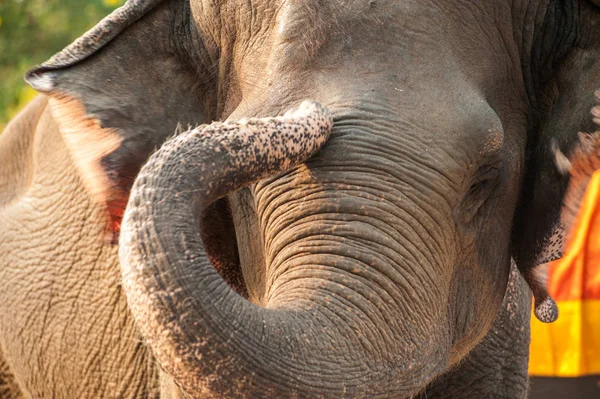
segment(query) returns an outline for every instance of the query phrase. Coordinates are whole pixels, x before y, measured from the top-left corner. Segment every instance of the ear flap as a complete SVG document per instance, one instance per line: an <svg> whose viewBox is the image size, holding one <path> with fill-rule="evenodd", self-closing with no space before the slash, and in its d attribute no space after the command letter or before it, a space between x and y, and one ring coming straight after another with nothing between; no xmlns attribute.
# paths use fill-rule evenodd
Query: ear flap
<svg viewBox="0 0 600 399"><path fill-rule="evenodd" d="M597 131L591 134L579 133L579 141L576 147L571 151L571 155L567 158L557 149L555 151L557 159L562 159L566 158L570 161L567 165L568 169L564 172L570 174L570 180L563 204L561 215L561 224L566 232L570 232L571 228L574 224L586 191L593 174L600 169L600 131ZM600 113L600 105L594 108ZM565 238L569 238L567 234L563 234ZM599 92L596 96L600 96Z"/></svg>
<svg viewBox="0 0 600 399"><path fill-rule="evenodd" d="M576 148L585 148L585 142L580 142L582 135L577 136L577 131L593 131L597 128L590 116L590 109L596 109L592 93L600 84L600 70L598 62L600 51L594 40L569 52L556 67L552 79L544 86L544 91L538 94L538 114L544 118L540 121L540 129L528 139L529 146L526 156L526 167L519 206L515 214L513 226L513 255L520 271L531 287L535 300L535 314L543 321L549 322L557 317L557 308L547 292L544 279L536 268L561 257L565 241L574 218L567 215L579 206L580 200L575 200L575 186L569 186L573 156L580 153Z"/></svg>
<svg viewBox="0 0 600 399"><path fill-rule="evenodd" d="M550 232L536 249L534 263L530 268L521 270L533 293L535 301L534 313L543 322L553 322L558 316L556 305L546 290L546 283L543 274L534 268L560 258L568 241L571 229L574 225L588 185L595 171L600 170L600 131L596 130L594 134L579 133L576 140L573 144L569 156L564 155L555 140L550 141L557 173L568 178L568 184L564 192L558 216L554 221ZM600 128L600 90L595 93L596 105L592 108L593 122Z"/></svg>
<svg viewBox="0 0 600 399"><path fill-rule="evenodd" d="M572 232L572 228L575 223L589 183L594 173L600 169L600 130L596 130L596 132L589 134L580 132L578 135L578 141L568 157L563 154L555 143L553 143L553 151L555 155L557 167L561 173L568 175L570 177L569 184L564 197L560 215L560 219L555 228L557 239L554 243L561 253L559 257L562 256L562 251L569 240ZM598 90L595 95L597 105L592 110L593 119L600 129L600 92Z"/></svg>
<svg viewBox="0 0 600 399"><path fill-rule="evenodd" d="M600 169L600 130L592 134L579 133L579 141L568 158L561 152L556 145L553 145L557 166L560 171L570 176L570 180L561 209L560 218L555 227L550 241L545 253L544 263L561 257L566 244L571 240L570 236L586 192L589 183L594 173ZM540 288L546 285L545 279L539 279L530 274L526 277L534 293L535 303L535 315L542 321L554 321L558 315L555 303L545 290ZM600 106L596 106L592 111L595 115L594 121L600 122ZM600 101L600 92L596 92L597 101Z"/></svg>
<svg viewBox="0 0 600 399"><path fill-rule="evenodd" d="M202 94L202 83L181 46L188 32L186 2L163 0L130 0L69 46L46 62L27 73L26 80L33 88L50 96L51 112L57 121L67 145L93 199L105 207L111 230L117 233L133 180L150 153L175 131L178 124L191 125L205 123L207 119Z"/></svg>
<svg viewBox="0 0 600 399"><path fill-rule="evenodd" d="M122 31L145 15L163 0L130 0L123 6L119 8L112 13L74 42L58 53L45 63L33 69L26 74L26 80L37 90L44 92L52 90L52 81L43 79L51 77L43 73L53 70L59 70L79 62L91 56L121 33Z"/></svg>

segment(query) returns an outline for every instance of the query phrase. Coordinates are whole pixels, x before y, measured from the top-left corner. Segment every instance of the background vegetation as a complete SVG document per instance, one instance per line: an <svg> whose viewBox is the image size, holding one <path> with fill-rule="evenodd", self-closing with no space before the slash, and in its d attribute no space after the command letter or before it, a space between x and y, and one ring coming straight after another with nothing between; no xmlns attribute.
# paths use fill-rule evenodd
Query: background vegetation
<svg viewBox="0 0 600 399"><path fill-rule="evenodd" d="M115 8L123 4L125 0L0 0L0 133L11 118L28 102L35 96L36 92L24 83L23 78L24 72L31 67L44 61L74 40Z"/></svg>

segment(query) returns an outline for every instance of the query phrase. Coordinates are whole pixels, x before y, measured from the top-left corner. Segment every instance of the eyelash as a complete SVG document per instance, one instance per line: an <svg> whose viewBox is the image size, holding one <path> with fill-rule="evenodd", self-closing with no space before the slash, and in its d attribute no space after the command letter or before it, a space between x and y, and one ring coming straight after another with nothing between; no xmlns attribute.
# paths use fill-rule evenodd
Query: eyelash
<svg viewBox="0 0 600 399"><path fill-rule="evenodd" d="M465 198L465 203L467 207L464 211L463 216L467 222L473 219L480 211L494 191L494 187L498 184L498 179L500 175L500 167L493 165L495 166L489 166L479 169L473 182L470 187L467 195Z"/></svg>
<svg viewBox="0 0 600 399"><path fill-rule="evenodd" d="M495 166L489 166L484 169L477 172L477 176L474 181L469 190L469 195L475 195L483 189L488 190L488 186L491 186L496 183L497 179L500 175L500 171L499 167Z"/></svg>

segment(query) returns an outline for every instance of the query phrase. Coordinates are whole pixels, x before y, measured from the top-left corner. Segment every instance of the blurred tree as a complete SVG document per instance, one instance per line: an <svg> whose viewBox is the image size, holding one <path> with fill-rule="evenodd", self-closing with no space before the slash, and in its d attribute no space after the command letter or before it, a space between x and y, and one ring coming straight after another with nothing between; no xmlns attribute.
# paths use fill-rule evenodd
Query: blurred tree
<svg viewBox="0 0 600 399"><path fill-rule="evenodd" d="M123 4L125 0L0 0L0 133L8 121L30 100L35 96L36 92L24 83L23 74L29 68L44 61L75 39L115 8Z"/></svg>

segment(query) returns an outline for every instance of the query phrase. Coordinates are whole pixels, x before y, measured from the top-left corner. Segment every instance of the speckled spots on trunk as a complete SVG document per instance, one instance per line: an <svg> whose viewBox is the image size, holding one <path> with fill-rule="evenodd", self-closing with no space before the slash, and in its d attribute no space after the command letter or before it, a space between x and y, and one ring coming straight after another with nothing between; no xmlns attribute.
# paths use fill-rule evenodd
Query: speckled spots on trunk
<svg viewBox="0 0 600 399"><path fill-rule="evenodd" d="M232 333L219 328L217 333L208 329L214 317L204 313L209 310L215 314L227 314L226 319L233 321L258 310L235 293L216 272L207 249L198 234L204 227L202 217L206 208L220 198L237 189L265 177L274 175L302 163L322 147L328 138L333 125L332 117L323 106L307 100L299 108L280 117L253 119L204 125L183 133L166 142L149 160L134 183L124 217L120 243L120 256L124 286L130 308L144 337L162 368L192 395L204 398L228 369L242 367L236 362L229 364L233 355L229 354L212 364L198 360L208 351L213 355L230 351ZM216 290L223 294L221 301L215 301L209 292ZM236 386L220 386L221 390L236 390ZM171 250L166 252L167 242L173 243ZM270 323L275 319L264 318L263 323ZM256 317L264 317L263 313L255 313ZM272 324L260 324L265 329Z"/></svg>
<svg viewBox="0 0 600 399"><path fill-rule="evenodd" d="M223 195L263 176L286 170L303 161L320 148L327 139L333 123L328 111L319 104L311 101L304 101L297 110L291 111L280 117L243 119L237 122L218 122L208 125L203 125L177 136L163 146L150 160L140 175L140 180L150 179L156 170L166 164L171 157L177 157L180 163L185 164L189 167L198 169L198 180L207 182L205 196L213 201ZM206 156L201 157L201 163L193 162L200 157L186 157L185 147L204 152ZM219 176L218 181L212 179Z"/></svg>

